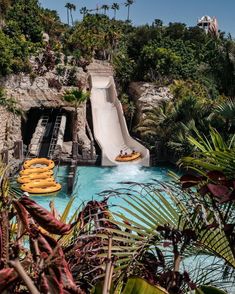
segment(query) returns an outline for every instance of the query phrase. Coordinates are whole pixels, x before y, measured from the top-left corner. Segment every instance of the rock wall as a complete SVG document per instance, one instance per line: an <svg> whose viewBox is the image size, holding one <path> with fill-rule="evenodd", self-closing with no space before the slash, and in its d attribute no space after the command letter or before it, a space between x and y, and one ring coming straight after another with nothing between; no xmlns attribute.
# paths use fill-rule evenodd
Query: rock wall
<svg viewBox="0 0 235 294"><path fill-rule="evenodd" d="M21 119L20 117L13 114L6 110L6 108L2 106L0 106L0 151L4 149L9 149L10 151L10 158L12 157L13 153L14 143L17 141L22 139L21 132Z"/></svg>
<svg viewBox="0 0 235 294"><path fill-rule="evenodd" d="M57 89L49 88L47 79L44 77L37 77L32 81L29 76L21 75L12 75L0 80L0 85L6 89L8 95L14 97L19 103L24 111L28 111L30 108L37 107L47 107L49 108L63 106L63 101L61 100L63 93L63 91L58 92Z"/></svg>
<svg viewBox="0 0 235 294"><path fill-rule="evenodd" d="M132 82L129 87L129 92L132 98L135 103L137 111L136 112L136 123L138 124L144 114L144 110L150 109L157 106L160 103L165 100L172 100L173 96L170 92L169 88L167 87L158 87L154 84L152 83L140 82Z"/></svg>
<svg viewBox="0 0 235 294"><path fill-rule="evenodd" d="M33 79L28 75L22 74L16 75L12 75L0 79L0 86L6 89L7 96L15 98L22 110L26 112L32 108L66 108L71 110L69 111L74 111L73 107L69 107L69 104L62 100L62 98L64 91L72 88L63 86L60 91L54 88L49 87L48 80L57 77L55 72L48 72L43 76L39 76ZM14 141L22 139L21 134L21 118L13 116L2 107L0 109L0 152L4 147L8 148L12 148L14 144ZM84 148L90 148L90 141L86 135L85 126L86 118L85 105L82 105L79 111L79 134L78 132L79 141ZM87 75L81 68L77 68L77 78L85 84L87 80Z"/></svg>

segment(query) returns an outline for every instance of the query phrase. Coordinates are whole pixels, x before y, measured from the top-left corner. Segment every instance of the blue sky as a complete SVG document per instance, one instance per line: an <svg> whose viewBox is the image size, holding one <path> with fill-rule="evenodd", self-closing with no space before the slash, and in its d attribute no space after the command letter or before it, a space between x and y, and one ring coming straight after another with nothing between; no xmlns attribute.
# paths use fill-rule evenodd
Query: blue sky
<svg viewBox="0 0 235 294"><path fill-rule="evenodd" d="M231 33L234 38L235 36L235 0L196 0L135 0L130 12L133 23L138 25L147 23L151 23L155 19L161 19L166 25L170 22L183 22L190 26L195 25L198 18L204 15L216 16L218 20L220 29L227 33ZM79 11L81 7L85 6L89 9L95 9L97 4L101 6L104 4L111 4L115 2L120 4L125 2L125 0L112 0L114 1L107 0L72 0L68 1L64 0L39 0L42 6L52 9L57 10L62 20L66 22L66 12L64 5L68 2L75 4L78 10L74 14L74 18L77 20L82 19ZM128 13L126 7L123 4L117 14L117 18L125 20ZM109 11L110 16L113 16L113 11Z"/></svg>

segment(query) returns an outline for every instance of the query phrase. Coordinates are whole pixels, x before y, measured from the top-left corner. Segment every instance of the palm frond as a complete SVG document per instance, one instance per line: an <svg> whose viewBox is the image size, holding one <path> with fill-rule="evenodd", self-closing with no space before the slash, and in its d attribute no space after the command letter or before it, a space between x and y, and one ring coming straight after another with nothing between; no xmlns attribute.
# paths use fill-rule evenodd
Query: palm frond
<svg viewBox="0 0 235 294"><path fill-rule="evenodd" d="M197 172L205 174L206 171L217 170L222 171L229 176L233 176L235 172L235 161L234 136L228 144L224 141L222 137L215 129L211 128L210 131L211 142L204 136L200 135L200 133L196 132L197 137L189 136L188 141L197 149L191 156L183 157L178 163L183 166L197 171Z"/></svg>

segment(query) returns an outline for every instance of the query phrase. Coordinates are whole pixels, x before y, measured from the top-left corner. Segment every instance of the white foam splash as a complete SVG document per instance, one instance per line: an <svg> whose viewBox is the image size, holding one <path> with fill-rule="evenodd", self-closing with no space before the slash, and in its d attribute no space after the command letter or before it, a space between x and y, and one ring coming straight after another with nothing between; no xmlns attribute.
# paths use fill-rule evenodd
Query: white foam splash
<svg viewBox="0 0 235 294"><path fill-rule="evenodd" d="M105 180L105 181L110 183L114 182L116 183L126 181L141 182L145 182L149 179L150 181L151 174L148 170L139 165L119 165L116 167L112 168L111 172L106 175Z"/></svg>

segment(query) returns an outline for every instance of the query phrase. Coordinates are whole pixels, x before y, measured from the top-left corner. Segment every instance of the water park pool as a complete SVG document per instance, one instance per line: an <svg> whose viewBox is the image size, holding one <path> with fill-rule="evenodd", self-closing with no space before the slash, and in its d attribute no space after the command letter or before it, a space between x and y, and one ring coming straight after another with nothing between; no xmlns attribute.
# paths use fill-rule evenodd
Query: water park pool
<svg viewBox="0 0 235 294"><path fill-rule="evenodd" d="M70 215L82 204L84 204L90 200L100 200L103 198L98 194L105 190L116 189L124 186L119 182L132 182L145 183L149 182L153 179L164 182L169 181L170 177L168 175L169 170L173 170L168 167L149 167L147 168L135 165L121 165L123 166L111 167L91 167L79 166L77 169L73 194L75 198L70 214ZM67 177L68 171L66 166L60 166L56 172L55 170L57 181L62 184L62 190L58 193L54 195L42 196L33 196L33 199L46 208L49 209L49 202L54 199L55 207L60 214L63 211L71 196L67 196ZM121 199L113 197L109 203L114 204L120 204Z"/></svg>

